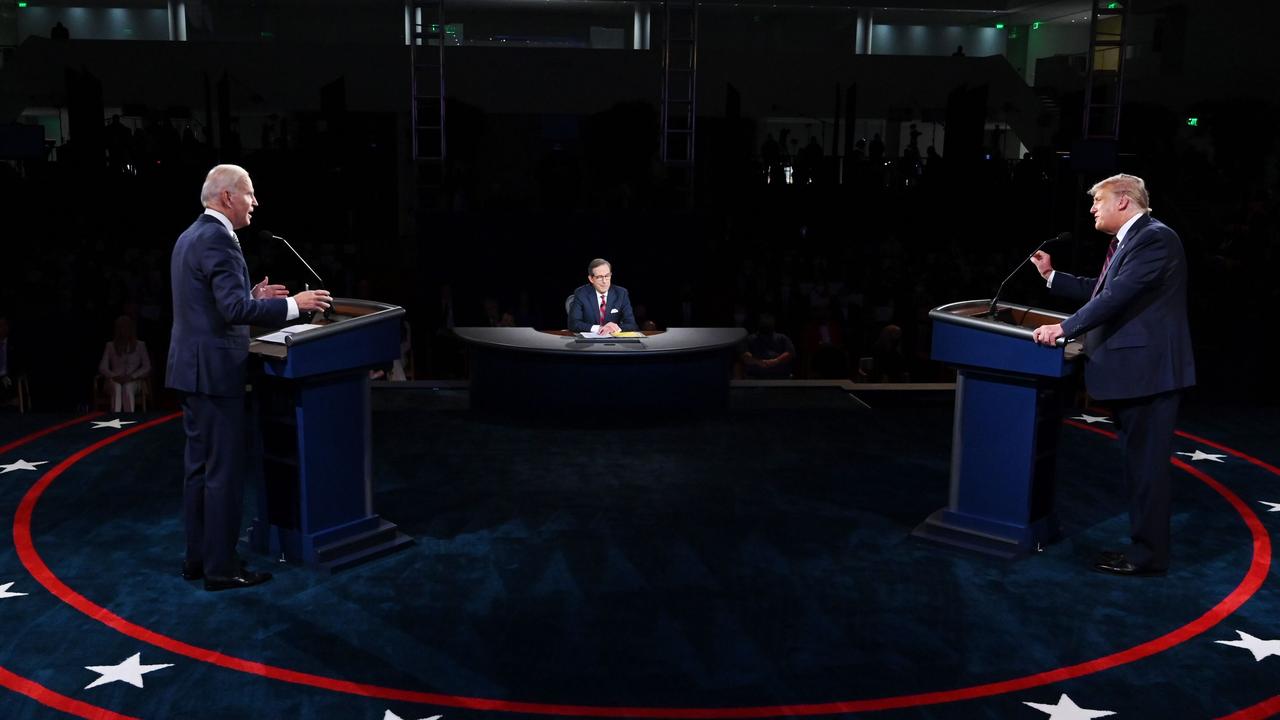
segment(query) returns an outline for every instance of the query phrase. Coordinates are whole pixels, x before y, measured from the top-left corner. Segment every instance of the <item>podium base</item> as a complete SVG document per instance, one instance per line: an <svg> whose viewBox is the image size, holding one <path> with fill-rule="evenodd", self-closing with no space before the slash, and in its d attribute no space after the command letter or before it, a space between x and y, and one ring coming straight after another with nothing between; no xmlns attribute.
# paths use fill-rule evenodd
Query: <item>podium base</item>
<svg viewBox="0 0 1280 720"><path fill-rule="evenodd" d="M414 542L413 538L399 531L399 527L375 514L357 521L316 533L306 534L256 521L250 533L251 547L272 557L282 557L284 561L299 564L328 573L335 573L380 558L407 547Z"/></svg>
<svg viewBox="0 0 1280 720"><path fill-rule="evenodd" d="M1024 526L996 522L942 508L933 513L912 531L912 537L1005 559L1013 559L1027 556L1041 551L1060 536L1060 528L1055 512Z"/></svg>

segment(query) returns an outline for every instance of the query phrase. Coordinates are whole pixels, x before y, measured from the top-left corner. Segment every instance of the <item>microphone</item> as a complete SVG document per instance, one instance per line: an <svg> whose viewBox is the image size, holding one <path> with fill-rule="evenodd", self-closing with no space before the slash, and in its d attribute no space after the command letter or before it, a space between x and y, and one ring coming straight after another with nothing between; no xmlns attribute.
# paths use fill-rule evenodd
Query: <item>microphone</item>
<svg viewBox="0 0 1280 720"><path fill-rule="evenodd" d="M263 241L276 240L284 244L291 252L306 268L317 281L319 288L323 288L325 283L318 274L285 238L273 234L268 231L264 230L258 233L259 239ZM331 319L332 305L322 313L326 320ZM309 290L309 285L303 289Z"/></svg>
<svg viewBox="0 0 1280 720"><path fill-rule="evenodd" d="M1025 258L1024 258L1002 282L990 302L987 315L994 318L996 315L996 306L999 298L1006 284L1023 265L1030 261L1033 256L1047 245L1062 242L1069 241L1073 237L1071 232L1062 232L1057 235L1043 241Z"/></svg>
<svg viewBox="0 0 1280 720"><path fill-rule="evenodd" d="M273 234L268 231L263 230L258 233L258 238L264 241L271 240L276 240L282 242L305 267L318 282L318 286L323 287L325 283L318 274L294 248L285 238Z"/></svg>

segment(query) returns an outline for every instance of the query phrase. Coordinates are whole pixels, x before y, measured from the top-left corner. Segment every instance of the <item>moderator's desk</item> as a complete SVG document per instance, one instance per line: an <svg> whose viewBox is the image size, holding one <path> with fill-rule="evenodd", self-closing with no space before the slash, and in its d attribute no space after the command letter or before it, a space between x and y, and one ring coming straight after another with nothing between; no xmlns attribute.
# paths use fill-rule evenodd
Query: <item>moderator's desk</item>
<svg viewBox="0 0 1280 720"><path fill-rule="evenodd" d="M455 334L468 345L471 353L470 399L472 408L534 412L605 411L707 410L727 407L732 361L746 334L742 328L675 328L649 335L637 342L578 343L574 336L525 328L456 327Z"/></svg>

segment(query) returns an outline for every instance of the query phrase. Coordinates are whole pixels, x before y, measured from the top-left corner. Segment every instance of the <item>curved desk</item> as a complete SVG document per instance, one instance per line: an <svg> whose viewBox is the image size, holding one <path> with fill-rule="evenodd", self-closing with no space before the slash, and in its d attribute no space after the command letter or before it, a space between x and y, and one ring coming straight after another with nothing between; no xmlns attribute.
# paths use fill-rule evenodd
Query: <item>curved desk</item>
<svg viewBox="0 0 1280 720"><path fill-rule="evenodd" d="M471 355L470 399L472 408L542 412L584 411L613 413L618 411L701 410L724 408L727 403L733 357L746 334L742 328L673 328L630 342L579 342L574 335L539 331L529 328L456 327L455 334L468 345Z"/></svg>

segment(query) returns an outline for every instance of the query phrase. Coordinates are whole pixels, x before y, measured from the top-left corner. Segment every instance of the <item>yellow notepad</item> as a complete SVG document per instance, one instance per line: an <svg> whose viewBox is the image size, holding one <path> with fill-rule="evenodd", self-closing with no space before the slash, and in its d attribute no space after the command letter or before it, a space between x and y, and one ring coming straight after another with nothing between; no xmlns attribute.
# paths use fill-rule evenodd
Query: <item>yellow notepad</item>
<svg viewBox="0 0 1280 720"><path fill-rule="evenodd" d="M644 336L643 332L633 331L621 331L619 332L611 333L610 337L621 338L643 338Z"/></svg>

